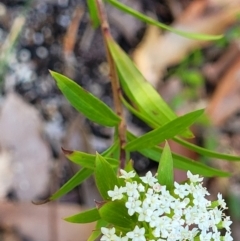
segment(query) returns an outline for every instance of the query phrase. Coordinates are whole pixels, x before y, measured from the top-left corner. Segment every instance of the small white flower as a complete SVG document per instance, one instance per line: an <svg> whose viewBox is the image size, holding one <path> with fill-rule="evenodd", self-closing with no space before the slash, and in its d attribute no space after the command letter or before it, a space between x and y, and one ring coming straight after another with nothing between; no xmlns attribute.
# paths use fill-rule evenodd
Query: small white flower
<svg viewBox="0 0 240 241"><path fill-rule="evenodd" d="M214 241L221 241L221 239L220 232L217 231L213 233L212 238Z"/></svg>
<svg viewBox="0 0 240 241"><path fill-rule="evenodd" d="M141 182L140 185L139 183L137 188L139 192L145 192L145 188L142 184Z"/></svg>
<svg viewBox="0 0 240 241"><path fill-rule="evenodd" d="M136 181L132 182L134 183L127 182L126 185L126 192L129 197L135 197L133 198L138 199L140 195L138 191L138 185Z"/></svg>
<svg viewBox="0 0 240 241"><path fill-rule="evenodd" d="M209 215L211 219L216 225L220 223L222 218L222 211L220 210L216 207L215 208L209 211L209 214L211 215Z"/></svg>
<svg viewBox="0 0 240 241"><path fill-rule="evenodd" d="M207 233L205 232L201 232L200 237L200 241L210 241L212 238L212 234L213 236L212 232Z"/></svg>
<svg viewBox="0 0 240 241"><path fill-rule="evenodd" d="M157 238L161 236L162 238L166 238L168 237L169 231L168 231L171 226L171 218L170 218L166 216L161 216L163 217L159 217L158 223L159 222L157 227L154 229L153 234Z"/></svg>
<svg viewBox="0 0 240 241"><path fill-rule="evenodd" d="M189 191L189 185L187 183L183 184L179 184L176 182L174 182L174 188L175 186L174 193L180 197L181 198L182 198L186 197L189 193L190 189Z"/></svg>
<svg viewBox="0 0 240 241"><path fill-rule="evenodd" d="M134 171L126 172L125 170L121 169L120 170L121 176L118 177L128 180L134 177L135 177L136 173Z"/></svg>
<svg viewBox="0 0 240 241"><path fill-rule="evenodd" d="M140 221L144 221L149 223L150 222L153 211L151 208L142 208L140 212L139 211L139 215L138 220Z"/></svg>
<svg viewBox="0 0 240 241"><path fill-rule="evenodd" d="M226 209L226 203L224 199L222 198L222 194L218 193L217 197L218 199L218 203L221 208Z"/></svg>
<svg viewBox="0 0 240 241"><path fill-rule="evenodd" d="M123 198L123 193L125 192L125 188L122 187L118 188L115 184L114 189L113 191L108 191L108 196L112 198L113 202L115 200L119 200Z"/></svg>
<svg viewBox="0 0 240 241"><path fill-rule="evenodd" d="M233 239L230 232L226 232L226 233L223 239L225 241L232 241Z"/></svg>
<svg viewBox="0 0 240 241"><path fill-rule="evenodd" d="M159 211L160 210L155 210L152 214L151 219L149 223L150 227L153 228L158 226L160 221L160 216L164 213Z"/></svg>
<svg viewBox="0 0 240 241"><path fill-rule="evenodd" d="M142 228L137 227L139 226L135 226L134 230L131 232L129 232L125 235L129 238L133 240L131 241L146 241L146 239L144 235L145 233L145 229L144 227Z"/></svg>
<svg viewBox="0 0 240 241"><path fill-rule="evenodd" d="M158 180L154 177L150 171L149 171L145 174L147 175L139 178L144 182L144 183L150 185L148 186L153 186L155 182L156 183L157 181Z"/></svg>
<svg viewBox="0 0 240 241"><path fill-rule="evenodd" d="M103 241L116 241L118 237L117 236L116 234L115 236L115 229L114 227L110 229L103 227L102 226L101 231L103 235L100 240Z"/></svg>
<svg viewBox="0 0 240 241"><path fill-rule="evenodd" d="M152 188L154 188L152 189L156 192L160 192L161 188L161 185L159 183L155 183Z"/></svg>
<svg viewBox="0 0 240 241"><path fill-rule="evenodd" d="M141 208L140 206L142 202L139 200L134 199L136 198L130 197L129 197L127 202L125 203L125 207L126 206L128 210L128 214L131 216L136 212L141 212Z"/></svg>
<svg viewBox="0 0 240 241"><path fill-rule="evenodd" d="M189 170L187 173L187 177L189 178L191 182L196 183L194 182L198 183L196 182L202 182L203 181L203 177L199 177L199 175L193 175Z"/></svg>
<svg viewBox="0 0 240 241"><path fill-rule="evenodd" d="M224 220L223 219L222 226L228 231L230 231L230 225L232 224L232 220L231 222L230 217L227 216Z"/></svg>

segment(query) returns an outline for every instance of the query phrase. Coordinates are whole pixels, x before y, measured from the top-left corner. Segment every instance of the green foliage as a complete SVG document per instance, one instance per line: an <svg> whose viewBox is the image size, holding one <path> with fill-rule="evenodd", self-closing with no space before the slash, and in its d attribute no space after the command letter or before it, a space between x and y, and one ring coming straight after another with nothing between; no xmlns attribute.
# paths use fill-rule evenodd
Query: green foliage
<svg viewBox="0 0 240 241"><path fill-rule="evenodd" d="M100 24L100 19L99 21L97 10L97 6L96 1L91 0L87 0L87 3L90 17L93 28L97 28Z"/></svg>
<svg viewBox="0 0 240 241"><path fill-rule="evenodd" d="M49 198L50 201L58 199L69 192L82 183L93 174L93 170L85 168L83 168L79 171L66 183L56 192Z"/></svg>
<svg viewBox="0 0 240 241"><path fill-rule="evenodd" d="M125 169L129 172L133 171L132 161L127 158L132 151L136 151L149 158L159 163L158 171L156 175L161 185L166 185L168 190L172 189L174 182L173 168L181 169L186 171L190 170L192 173L210 177L215 176L226 177L230 175L229 173L215 169L204 164L190 159L172 152L167 142L164 148L157 146L166 140L170 139L202 155L222 159L229 161L239 161L240 157L223 154L202 148L183 140L182 137L192 138L193 134L190 130L190 126L203 114L204 110L197 110L180 117L178 117L157 92L144 78L128 56L118 45L104 27L104 39L106 43L113 66L116 66L116 73L119 79L121 88L128 100L127 102L119 93L119 89L112 91L120 95L117 96L126 107L130 111L153 129L153 130L139 137L135 136L127 130L122 129L123 124L121 115L112 111L106 104L85 90L67 77L51 71L52 76L56 81L59 88L67 99L76 110L92 121L104 126L115 127L114 142L112 146L101 155L99 154L94 155L77 151L63 150L67 158L82 167L72 178L47 200L55 200L70 191L89 177L94 174L97 187L102 197L103 201L96 201L97 207L64 219L74 223L84 223L97 221L96 227L87 241L96 240L101 234L100 228L113 225L121 230L131 230L136 224L137 220L135 215L130 216L124 202L118 200L112 201L108 194L108 190L113 190L121 185L125 180L119 178L118 174L119 160L127 162ZM222 37L183 32L165 25L130 8L115 0L105 0L110 4L123 11L134 16L142 21L173 32L182 36L204 40L215 40ZM201 76L195 70L186 74L182 70L178 72L182 74L186 84L194 86L196 88L202 84ZM102 20L97 10L99 10L95 0L87 0L91 20L94 27L97 27ZM136 174L134 181L141 180ZM198 62L201 55L196 58Z"/></svg>
<svg viewBox="0 0 240 241"><path fill-rule="evenodd" d="M209 35L194 33L192 33L181 31L166 25L155 20L154 19L147 16L138 12L131 8L123 4L118 1L114 0L107 0L107 2L124 12L129 14L137 18L142 21L147 23L172 32L182 36L185 37L194 39L205 40L217 40L222 38L224 36L220 35Z"/></svg>
<svg viewBox="0 0 240 241"><path fill-rule="evenodd" d="M100 220L101 218L100 216L97 208L93 208L75 215L65 218L63 219L65 220L72 223L89 223Z"/></svg>
<svg viewBox="0 0 240 241"><path fill-rule="evenodd" d="M128 214L127 209L125 206L125 203L122 201L116 200L118 201L110 201L106 203L99 209L99 213L102 219L103 219L108 222L121 228L130 229L134 227L134 223L135 224L137 219L136 218L134 215L130 217Z"/></svg>
<svg viewBox="0 0 240 241"><path fill-rule="evenodd" d="M84 167L94 170L95 168L95 163L96 155L94 155L82 152L76 151L72 151L71 153L67 154L66 155L67 158L76 164L77 164ZM116 168L119 164L119 162L117 159L106 157L106 161L112 166Z"/></svg>
<svg viewBox="0 0 240 241"><path fill-rule="evenodd" d="M194 123L199 116L203 114L204 110L199 110L192 112L185 115L177 118L169 122L165 125L154 130L149 132L133 141L128 143L125 147L126 149L131 151L136 150L140 150L146 148L153 147L153 146L162 142L167 139L170 139L177 135L181 134L185 129Z"/></svg>
<svg viewBox="0 0 240 241"><path fill-rule="evenodd" d="M173 164L173 160L170 147L169 146L167 142L166 143L162 153L160 162L158 167L157 176L159 183L166 186L168 190L171 190L173 188L174 182Z"/></svg>
<svg viewBox="0 0 240 241"><path fill-rule="evenodd" d="M208 177L218 176L221 177L226 177L230 175L229 173L212 168L202 163L194 161L186 157L177 154L173 152L172 151L173 162L174 168L175 168L187 171L191 171L193 173L202 175ZM160 160L163 150L161 147L155 146L151 148L147 148L140 150L138 150L142 155L153 160L157 162ZM128 132L127 135L128 140L133 140L137 138L132 134L132 133Z"/></svg>
<svg viewBox="0 0 240 241"><path fill-rule="evenodd" d="M97 123L101 125L112 127L116 126L119 123L120 119L108 106L90 93L85 90L78 85L73 81L66 77L62 75L52 71L50 71L51 74L56 81L59 88L67 99L75 109L83 114L92 121Z"/></svg>
<svg viewBox="0 0 240 241"><path fill-rule="evenodd" d="M95 176L96 184L101 195L106 201L107 199L108 201L109 197L107 193L109 190L113 190L115 185L118 185L118 180L116 174L116 173L109 163L104 159L105 158L98 154L96 156L96 163Z"/></svg>
<svg viewBox="0 0 240 241"><path fill-rule="evenodd" d="M176 118L176 115L170 108L153 87L147 82L143 76L135 66L131 60L115 42L111 37L107 39L109 49L111 53L117 68L121 85L125 93L129 99L136 107L144 118L147 124L153 123L157 126L161 126ZM193 137L192 133L189 131L182 134L186 137Z"/></svg>

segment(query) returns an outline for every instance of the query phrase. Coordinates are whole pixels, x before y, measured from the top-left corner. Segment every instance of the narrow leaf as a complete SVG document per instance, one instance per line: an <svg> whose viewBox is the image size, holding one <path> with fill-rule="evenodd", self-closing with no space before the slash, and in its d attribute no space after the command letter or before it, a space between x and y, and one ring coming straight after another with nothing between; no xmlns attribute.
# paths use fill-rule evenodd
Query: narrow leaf
<svg viewBox="0 0 240 241"><path fill-rule="evenodd" d="M117 126L120 120L120 119L108 106L93 95L82 88L73 81L66 77L62 75L52 71L50 71L51 74L56 81L59 88L62 92L66 98L76 110L84 114L88 119L101 125L112 127Z"/></svg>
<svg viewBox="0 0 240 241"><path fill-rule="evenodd" d="M151 24L161 28L172 32L182 36L185 37L194 39L205 40L217 40L223 37L223 35L210 35L195 33L193 33L181 31L159 22L139 12L125 5L118 1L114 0L107 0L110 4L124 12L125 12L139 19L140 20L149 24Z"/></svg>
<svg viewBox="0 0 240 241"><path fill-rule="evenodd" d="M202 163L177 154L173 152L172 151L173 162L173 166L178 169L188 171L188 170L195 174L198 174L207 177L212 177L216 176L223 177L229 177L231 174L227 172L222 171L208 166ZM141 154L157 162L158 162L162 154L163 149L159 147L155 147L146 149L140 151Z"/></svg>
<svg viewBox="0 0 240 241"><path fill-rule="evenodd" d="M105 158L98 154L96 156L96 161L95 176L96 184L101 195L104 199L105 200L109 200L110 198L108 195L108 191L111 190L113 190L115 185L119 186L118 185L118 181L117 176L110 164L105 160Z"/></svg>
<svg viewBox="0 0 240 241"><path fill-rule="evenodd" d="M238 156L230 155L212 151L198 146L188 142L180 138L174 137L173 140L178 143L184 146L189 149L194 151L202 155L209 157L216 158L228 161L240 161L240 156ZM153 128L157 128L157 126L155 123L151 122L146 118L138 111L136 110L132 107L122 98L122 100L125 106L135 115L142 120L146 122L149 126Z"/></svg>
<svg viewBox="0 0 240 241"><path fill-rule="evenodd" d="M147 133L131 142L127 143L125 147L126 150L131 151L135 150L139 150L143 148L147 148L155 146L155 145L160 143L165 140L172 138L177 135L181 133L188 127L195 122L197 118L198 118L203 114L204 110L199 110L192 112L185 115L177 118L169 122L163 126L156 129Z"/></svg>
<svg viewBox="0 0 240 241"><path fill-rule="evenodd" d="M73 151L65 150L63 149L65 156L70 160L76 164L77 164L86 168L88 168L94 170L95 168L95 163L96 155L90 154L83 152L77 151ZM106 157L106 161L112 166L114 167L118 167L120 161L112 158Z"/></svg>
<svg viewBox="0 0 240 241"><path fill-rule="evenodd" d="M94 222L100 219L101 218L100 216L97 208L93 208L75 215L64 218L64 220L73 223L89 223Z"/></svg>
<svg viewBox="0 0 240 241"><path fill-rule="evenodd" d="M111 224L120 227L131 229L133 229L137 221L135 215L131 216L129 216L127 209L125 206L125 202L121 200L116 200L118 201L111 201L106 203L99 209L99 213L102 219Z"/></svg>
<svg viewBox="0 0 240 241"><path fill-rule="evenodd" d="M119 160L120 151L120 147L119 140L118 138L111 147L110 147L102 153L101 154L102 156L106 158L108 157Z"/></svg>
<svg viewBox="0 0 240 241"><path fill-rule="evenodd" d="M120 97L123 104L130 112L136 116L141 120L143 121L151 127L155 129L155 128L159 127L159 125L155 123L147 116L143 114L142 114L131 106L122 96Z"/></svg>
<svg viewBox="0 0 240 241"><path fill-rule="evenodd" d="M168 190L171 190L173 187L174 182L173 165L173 161L171 151L167 141L163 150L158 168L157 177L160 184L166 186Z"/></svg>
<svg viewBox="0 0 240 241"><path fill-rule="evenodd" d="M89 169L83 168L79 171L66 183L56 192L51 196L49 200L55 200L61 197L72 190L73 189L77 186L79 185L85 180L92 175L93 172L94 171Z"/></svg>
<svg viewBox="0 0 240 241"><path fill-rule="evenodd" d="M173 140L178 143L188 148L189 149L194 151L204 156L210 157L212 158L216 158L228 161L240 161L240 156L235 156L212 151L198 146L190 143L180 138L175 137Z"/></svg>
<svg viewBox="0 0 240 241"><path fill-rule="evenodd" d="M96 1L91 0L87 0L88 10L90 17L93 28L97 28L100 24L99 17L98 19L98 14L97 10Z"/></svg>
<svg viewBox="0 0 240 241"><path fill-rule="evenodd" d="M176 118L176 115L151 85L149 82L147 82L128 56L122 50L109 35L106 39L107 40L108 46L117 68L121 85L125 93L131 102L132 102L145 118L150 119L153 124L154 122L157 127L161 126ZM190 131L185 131L181 136L188 137L194 137Z"/></svg>
<svg viewBox="0 0 240 241"><path fill-rule="evenodd" d="M208 177L212 177L217 176L222 177L226 177L230 176L230 174L217 169L212 168L202 163L194 161L186 157L177 154L173 152L172 151L173 162L173 166L178 169L188 171L189 169L192 173L197 174L199 174ZM138 150L142 155L157 162L160 160L163 150L163 149L159 147L155 147ZM133 133L128 132L127 135L127 139L129 140L133 140L137 138L132 134Z"/></svg>

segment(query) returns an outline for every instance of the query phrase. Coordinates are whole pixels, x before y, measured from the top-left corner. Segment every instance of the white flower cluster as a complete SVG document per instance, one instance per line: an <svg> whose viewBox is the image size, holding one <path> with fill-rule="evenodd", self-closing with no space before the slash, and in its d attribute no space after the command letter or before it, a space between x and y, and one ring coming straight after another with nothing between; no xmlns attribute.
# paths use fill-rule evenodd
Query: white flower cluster
<svg viewBox="0 0 240 241"><path fill-rule="evenodd" d="M126 200L125 205L128 211L129 216L137 215L138 220L133 231L125 232L119 231L117 227L101 228L102 236L100 241L183 241L187 240L192 241L232 241L230 226L231 224L230 218L222 212L227 209L225 201L222 199L222 195L218 193L218 200L212 202L206 199L206 195L209 195L208 191L202 185L203 178L198 175L194 175L190 172L187 173L189 181L182 184L174 183L174 189L170 191L166 189L166 186L161 186L155 176L149 171L144 177L140 177L140 180L135 178L135 171L127 172L122 169L120 178L124 178L126 185L119 187L115 186L114 190L107 191L112 200ZM225 233L223 236L219 230L225 228Z"/></svg>

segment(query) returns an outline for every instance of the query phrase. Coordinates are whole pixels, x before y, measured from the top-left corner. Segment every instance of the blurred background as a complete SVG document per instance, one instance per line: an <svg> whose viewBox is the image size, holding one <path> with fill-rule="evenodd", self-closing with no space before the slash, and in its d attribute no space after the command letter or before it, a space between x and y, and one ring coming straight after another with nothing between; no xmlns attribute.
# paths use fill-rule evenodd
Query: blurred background
<svg viewBox="0 0 240 241"><path fill-rule="evenodd" d="M62 218L79 212L85 208L94 206L94 199L100 200L92 178L56 202L39 206L33 205L32 201L46 199L68 180L78 171L79 167L65 159L60 147L84 151L91 153L104 151L111 143L113 130L91 123L73 109L59 91L48 70L53 70L72 78L79 84L112 107L113 103L104 48L100 30L92 28L85 0L0 0L0 241L86 241L94 225L79 225L66 223ZM147 15L181 30L209 34L224 34L222 39L212 42L187 39L145 24L107 5L107 11L112 34L121 47L129 54L148 81L152 84L171 107L180 115L198 108L206 108L207 118L198 122L192 129L196 137L193 142L206 148L217 151L236 155L240 155L240 11L240 0L120 0L125 4ZM213 200L219 191L225 196L229 207L228 215L232 215L234 240L240 240L240 166L238 162L226 162L219 160L207 159L171 142L172 150L209 165L232 173L231 178L207 178L205 184L212 194ZM133 152L134 166L138 173L142 174L149 170L155 171L157 164ZM128 128L138 135L150 129L135 117L126 112ZM177 181L185 180L185 173L177 170L174 175Z"/></svg>

